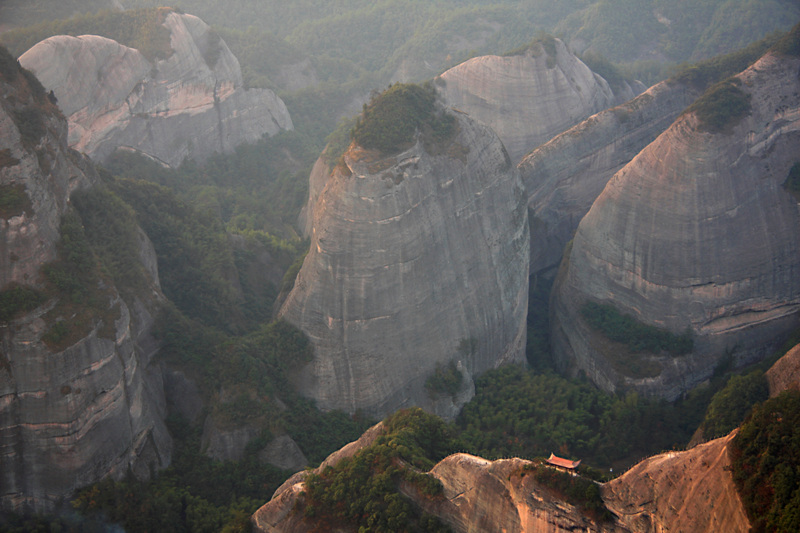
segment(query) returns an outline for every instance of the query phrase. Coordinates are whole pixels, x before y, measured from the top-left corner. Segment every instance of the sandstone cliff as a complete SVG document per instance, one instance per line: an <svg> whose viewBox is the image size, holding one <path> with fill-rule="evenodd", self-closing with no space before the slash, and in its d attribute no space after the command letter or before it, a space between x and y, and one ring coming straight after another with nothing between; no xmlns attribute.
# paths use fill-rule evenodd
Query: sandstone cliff
<svg viewBox="0 0 800 533"><path fill-rule="evenodd" d="M528 230L524 191L500 141L489 128L463 115L457 116L458 133L433 155L419 142L400 154L382 158L353 146L321 186L323 167L314 168L319 195L312 206L312 245L294 286L279 314L306 332L315 348L315 359L297 380L300 392L315 399L320 407L385 414L403 406L420 405L452 418L469 393L453 399L430 397L424 383L439 367L458 362L469 387L472 375L504 363L523 360L527 295Z"/></svg>
<svg viewBox="0 0 800 533"><path fill-rule="evenodd" d="M579 225L572 248L554 292L552 335L560 365L585 372L594 382L609 390L631 387L672 399L709 376L723 355L731 353L737 365L755 361L772 351L797 324L800 305L800 215L796 199L783 187L800 145L800 82L797 77L799 58L769 53L724 87L737 87L750 112L715 133L693 112L686 113L612 178ZM580 309L589 301L609 303L642 322L678 333L689 330L694 336L693 352L677 357L653 354L635 354L633 360L648 367L637 372L619 360L620 347L610 345L584 322Z"/></svg>
<svg viewBox="0 0 800 533"><path fill-rule="evenodd" d="M736 430L730 435L698 446L688 451L666 453L652 457L639 463L621 476L605 484L603 494L607 507L617 515L619 523L632 531L646 533L667 531L716 532L743 533L750 530L750 524L730 472L729 445L736 434Z"/></svg>
<svg viewBox="0 0 800 533"><path fill-rule="evenodd" d="M584 119L597 112L628 100L645 88L638 83L634 88L626 84L615 93L604 79L593 72L566 48L559 39L550 39L532 46L524 52L506 57L486 56L474 58L448 70L435 80L447 104L492 127L501 139L515 164L531 150Z"/></svg>
<svg viewBox="0 0 800 533"><path fill-rule="evenodd" d="M138 232L140 261L148 266L151 296L123 300L107 280L95 280L107 299L103 316L81 316L83 335L66 347L54 349L42 338L56 322L76 319L58 306L62 296L49 294L34 308L20 309L0 321L0 509L47 511L78 488L110 475L122 477L130 470L138 477L147 478L152 470L170 462L171 440L163 423L165 406L160 370L150 363L157 346L149 333L152 322L153 300L159 299L154 250L143 232ZM0 220L0 292L5 306L9 292L15 287L44 290L42 266L56 258L60 220L69 207L69 193L92 185L97 178L89 160L67 147L67 123L32 76L16 69L16 62L2 49L0 55L0 186L3 198ZM19 193L17 202L7 202L10 191Z"/></svg>
<svg viewBox="0 0 800 533"><path fill-rule="evenodd" d="M164 59L147 60L139 51L102 37L87 35L79 37L55 36L40 42L20 57L20 63L35 73L47 89L53 91L70 124L69 143L73 148L86 153L96 161L102 162L119 147L140 151L174 167L187 158L202 160L215 152L230 152L240 143L257 141L265 134L270 136L293 127L286 106L273 92L265 89L244 89L239 64L226 45L204 22L194 16L169 12L162 23L170 30L171 54Z"/></svg>
<svg viewBox="0 0 800 533"><path fill-rule="evenodd" d="M490 461L464 453L448 456L433 467L428 473L442 483L442 498L425 498L410 486L400 485L399 490L419 508L443 521L456 532L505 531L511 533L590 531L653 533L667 531L713 532L720 531L735 533L749 531L749 522L731 475L728 448L736 432L729 435L684 452L669 452L646 459L618 478L599 487L603 501L612 516L606 521L598 522L579 507L569 503L537 478L536 469L547 468L519 458ZM255 531L268 533L316 531L315 519L304 516L302 495L309 470L296 474L276 490L271 500L257 511L251 518ZM372 444L383 429L378 425L370 429L362 438L333 454L314 472L318 473ZM344 524L339 531L351 531Z"/></svg>
<svg viewBox="0 0 800 533"><path fill-rule="evenodd" d="M509 533L579 531L592 532L625 532L629 530L612 523L599 524L581 513L576 507L554 496L552 492L537 483L532 475L527 475L526 468L533 466L530 461L514 459L491 461L463 453L449 456L435 465L429 473L443 484L443 498L423 498L410 486L399 488L416 506L437 517L457 532L474 533L489 531L505 531ZM316 531L317 525L313 518L304 517L302 494L309 471L303 471L296 474L276 490L271 500L259 509L251 518L255 531L265 533L291 532L296 533ZM328 457L313 473L318 473L372 444L383 431L382 425L378 424L366 432L361 438ZM351 531L345 525L338 531Z"/></svg>
<svg viewBox="0 0 800 533"><path fill-rule="evenodd" d="M578 225L611 177L672 124L681 112L699 96L698 92L686 84L666 81L657 84L628 102L594 115L543 144L524 157L518 166L529 197L529 215L531 219L531 273L543 272L555 269L561 260L565 245L571 240Z"/></svg>

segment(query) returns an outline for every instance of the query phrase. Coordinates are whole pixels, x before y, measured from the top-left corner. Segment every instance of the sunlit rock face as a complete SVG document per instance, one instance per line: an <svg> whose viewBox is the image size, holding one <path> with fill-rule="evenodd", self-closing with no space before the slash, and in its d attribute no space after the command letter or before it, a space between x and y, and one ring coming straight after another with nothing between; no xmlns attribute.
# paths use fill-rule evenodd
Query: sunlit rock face
<svg viewBox="0 0 800 533"><path fill-rule="evenodd" d="M42 339L54 320L48 314L57 303L52 297L31 311L18 313L0 324L0 510L48 512L77 489L109 475L120 478L130 471L141 479L170 462L172 443L164 424L165 406L160 369L150 361L158 346L150 333L155 308L160 297L154 250L143 232L139 232L139 258L148 273L151 286L139 296L123 300L107 280L96 280L105 284L109 298L106 318L92 317L82 337L64 349L51 349ZM4 193L15 189L25 194L21 208L2 212L0 219L0 292L16 286L43 288L42 265L55 259L61 217L69 207L69 194L77 189L91 187L98 179L89 160L67 147L67 122L44 94L38 95L19 70L12 78L0 71L0 185Z"/></svg>
<svg viewBox="0 0 800 533"><path fill-rule="evenodd" d="M696 112L686 113L611 179L580 225L554 290L552 336L559 365L584 372L596 383L609 390L630 387L672 399L708 377L723 357L731 357L735 365L755 361L772 351L800 321L800 213L797 200L784 186L791 167L797 162L800 143L800 87L798 58L768 54L737 77L752 106L748 115L719 133L704 132ZM694 351L681 357L640 354L635 359L650 366L646 374L633 375L625 365L615 364L614 350L585 324L580 310L586 301L609 303L640 321L679 333L689 330L694 336Z"/></svg>
<svg viewBox="0 0 800 533"><path fill-rule="evenodd" d="M565 245L572 239L580 221L584 217L611 177L672 124L679 114L701 94L686 84L675 82L661 82L626 103L595 114L540 146L524 157L518 166L529 197L529 215L531 219L531 274L552 273L560 263Z"/></svg>
<svg viewBox="0 0 800 533"><path fill-rule="evenodd" d="M172 52L167 58L149 61L138 51L103 37L88 35L78 37L64 36L51 37L37 44L20 57L20 63L36 74L48 90L53 90L59 105L69 120L69 142L72 147L87 154L96 161L104 162L118 147L141 152L175 167L186 158L202 160L215 152L226 154L242 143L256 141L264 135L270 136L293 127L285 104L269 89L244 89L239 64L224 42L199 17L171 12L165 16L164 25L169 29Z"/></svg>
<svg viewBox="0 0 800 533"><path fill-rule="evenodd" d="M538 44L519 54L505 57L495 56L476 57L450 69L434 80L448 105L492 127L501 139L515 164L527 153L572 126L595 113L632 98L645 88L639 84L634 87L626 84L615 93L604 79L593 72L566 48L560 40L553 39L548 46Z"/></svg>
<svg viewBox="0 0 800 533"><path fill-rule="evenodd" d="M734 533L743 533L750 530L750 523L733 479L729 450L731 442L736 435L735 431L729 435L695 447L687 451L660 454L640 462L621 476L605 484L602 489L602 495L607 507L618 517L618 523L631 531L650 533L665 531L691 531L701 533L712 533L722 531Z"/></svg>
<svg viewBox="0 0 800 533"><path fill-rule="evenodd" d="M458 132L446 146L429 153L421 142L395 156L381 157L352 145L342 164L333 169L322 186L322 168L315 168L317 199L311 203L311 249L279 314L305 331L315 347L314 361L298 376L297 387L321 407L383 415L403 406L419 405L451 418L470 396L472 376L501 364L524 361L529 239L525 195L517 173L497 136L487 127L462 115L457 116ZM446 366L453 362L465 379L463 388L452 397L438 397L425 390L425 382L439 365Z"/></svg>

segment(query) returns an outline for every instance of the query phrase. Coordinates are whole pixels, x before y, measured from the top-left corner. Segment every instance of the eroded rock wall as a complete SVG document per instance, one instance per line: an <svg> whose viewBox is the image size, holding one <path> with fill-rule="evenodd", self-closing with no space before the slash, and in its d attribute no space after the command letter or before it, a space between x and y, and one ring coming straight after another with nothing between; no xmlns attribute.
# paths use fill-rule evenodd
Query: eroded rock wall
<svg viewBox="0 0 800 533"><path fill-rule="evenodd" d="M244 89L239 64L224 42L198 17L173 12L166 15L164 24L170 31L172 52L167 58L148 61L139 51L100 36L55 36L40 42L20 57L20 63L38 76L46 88L53 91L70 124L69 142L72 147L87 154L95 161L103 162L119 147L139 151L175 167L186 158L202 160L215 152L224 153L232 151L237 145L293 128L288 112L283 102L270 89Z"/></svg>
<svg viewBox="0 0 800 533"><path fill-rule="evenodd" d="M768 54L737 77L750 102L750 114L718 134L704 130L696 113L686 113L612 178L579 225L571 252L554 290L552 337L560 366L584 372L605 389L630 388L672 399L711 375L721 358L730 353L736 365L755 361L772 351L800 321L800 212L797 200L783 187L800 147L800 81L797 76L799 58ZM694 338L694 351L684 356L639 354L635 357L657 367L635 376L614 357L613 350L582 320L581 309L586 301L608 303L644 323L679 333L689 330Z"/></svg>
<svg viewBox="0 0 800 533"><path fill-rule="evenodd" d="M489 128L459 114L457 135L433 156L420 142L398 155L382 158L353 146L344 156L345 165L334 168L313 205L312 245L292 290L279 314L306 332L315 348L314 361L296 379L300 392L315 399L320 407L354 412L358 408L381 416L404 406L421 405L447 416L454 416L453 401L437 402L425 389L425 382L439 365L460 364L469 386L471 376L502 364L524 361L529 236L524 193L518 175L499 140ZM469 400L458 396L456 403Z"/></svg>
<svg viewBox="0 0 800 533"><path fill-rule="evenodd" d="M84 336L65 348L51 348L42 338L54 322L49 314L59 298L50 296L35 309L17 313L0 324L0 510L49 511L76 489L108 476L123 477L129 469L138 477L147 478L152 470L170 463L171 441L164 424L165 406L160 368L150 363L158 345L150 333L159 294L154 252L147 237L139 231L140 259L150 277L151 287L139 298L120 299L113 287L108 287L108 311L103 318L93 316ZM20 70L11 76L0 73L0 185L4 192L13 189L25 194L18 207L0 215L0 291L18 285L43 290L42 265L55 259L61 217L69 207L69 194L78 188L90 187L98 179L89 161L67 146L67 125L62 115Z"/></svg>

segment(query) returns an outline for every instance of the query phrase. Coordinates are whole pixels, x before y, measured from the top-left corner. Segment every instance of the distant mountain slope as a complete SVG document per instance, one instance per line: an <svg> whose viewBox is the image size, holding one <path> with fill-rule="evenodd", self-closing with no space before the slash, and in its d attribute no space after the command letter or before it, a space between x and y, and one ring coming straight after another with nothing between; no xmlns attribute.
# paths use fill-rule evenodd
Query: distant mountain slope
<svg viewBox="0 0 800 533"><path fill-rule="evenodd" d="M239 144L254 141L293 127L286 106L273 92L265 89L244 90L239 64L222 40L200 19L163 9L155 13L162 24L152 21L149 29L133 39L143 51L127 47L109 39L95 36L55 36L37 44L20 57L21 64L37 74L46 88L53 91L70 122L70 145L100 162L104 161L118 148L138 151L174 167L187 158L203 160L215 152L230 152Z"/></svg>

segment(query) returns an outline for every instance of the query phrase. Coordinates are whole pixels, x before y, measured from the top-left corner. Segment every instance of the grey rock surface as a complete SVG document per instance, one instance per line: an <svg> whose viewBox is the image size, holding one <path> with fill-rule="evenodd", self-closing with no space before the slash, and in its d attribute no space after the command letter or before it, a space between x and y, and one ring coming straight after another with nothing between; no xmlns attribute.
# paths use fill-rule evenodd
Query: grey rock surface
<svg viewBox="0 0 800 533"><path fill-rule="evenodd" d="M308 334L315 350L314 361L296 377L297 388L324 409L361 410L380 416L404 406L417 405L434 409L424 383L438 366L460 361L469 377L505 363L524 361L529 241L525 195L517 173L499 139L488 127L458 114L459 131L450 144L431 156L420 142L396 156L380 157L353 146L344 156L345 165L336 166L322 188L313 206L311 247L292 290L279 314Z"/></svg>
<svg viewBox="0 0 800 533"><path fill-rule="evenodd" d="M259 454L259 459L276 467L284 470L293 471L300 471L308 465L308 461L302 451L293 439L287 435L280 435L272 440Z"/></svg>
<svg viewBox="0 0 800 533"><path fill-rule="evenodd" d="M496 56L476 57L450 69L434 80L448 105L492 127L504 144L515 165L525 154L593 114L628 100L643 90L643 86L632 87L627 84L615 94L604 79L592 71L565 47L560 40L554 39L554 54L550 55L542 45L536 45L521 54L504 57Z"/></svg>
<svg viewBox="0 0 800 533"><path fill-rule="evenodd" d="M158 346L150 333L160 296L150 241L140 232L140 256L151 275L150 286L139 296L125 301L109 286L108 312L102 317L90 317L86 335L64 349L52 349L41 339L54 321L71 318L48 316L57 303L53 297L29 312L20 312L0 325L0 510L48 512L76 489L111 475L121 479L128 471L145 480L153 470L170 464L172 443L163 421L166 413L161 372L151 361ZM67 147L67 124L60 112L43 96L39 100L21 74L14 81L0 76L0 151L8 157L0 168L0 187L21 187L30 203L22 212L0 217L0 291L15 284L42 289L42 265L55 259L61 216L67 211L69 194L79 188L90 187L98 179L88 159ZM21 135L20 125L24 119L41 121L42 133L38 138Z"/></svg>
<svg viewBox="0 0 800 533"><path fill-rule="evenodd" d="M751 112L729 131L718 133L702 131L696 113L686 113L610 180L578 228L571 252L554 287L552 337L560 365L583 371L605 389L630 388L672 399L708 377L727 352L738 366L756 360L771 352L800 321L800 212L796 198L783 186L800 148L800 59L768 54L736 77L750 97ZM582 320L580 310L585 301L607 302L643 322L679 333L690 329L695 338L694 351L686 356L640 355L640 359L655 363L661 370L646 376L633 376L610 359L595 334Z"/></svg>
<svg viewBox="0 0 800 533"><path fill-rule="evenodd" d="M526 155L518 166L529 197L529 214L531 221L531 274L550 272L560 263L565 245L572 239L580 221L584 217L611 177L672 124L681 112L699 96L698 91L679 83L661 82L624 104L599 112L555 137Z"/></svg>
<svg viewBox="0 0 800 533"><path fill-rule="evenodd" d="M240 426L233 428L221 428L210 415L205 422L201 439L201 447L206 455L219 461L237 461L243 459L246 446L250 441L258 436L261 430L257 427L247 426Z"/></svg>
<svg viewBox="0 0 800 533"><path fill-rule="evenodd" d="M172 55L150 62L138 51L103 37L88 35L78 37L55 36L38 43L20 57L20 64L34 72L48 90L53 90L70 124L69 142L72 147L87 154L96 161L103 162L119 147L140 151L175 168L186 158L202 160L215 152L224 153L232 151L237 145L293 128L288 112L283 102L270 89L244 89L239 63L222 40L198 17L172 12L166 16L164 24L171 32Z"/></svg>

